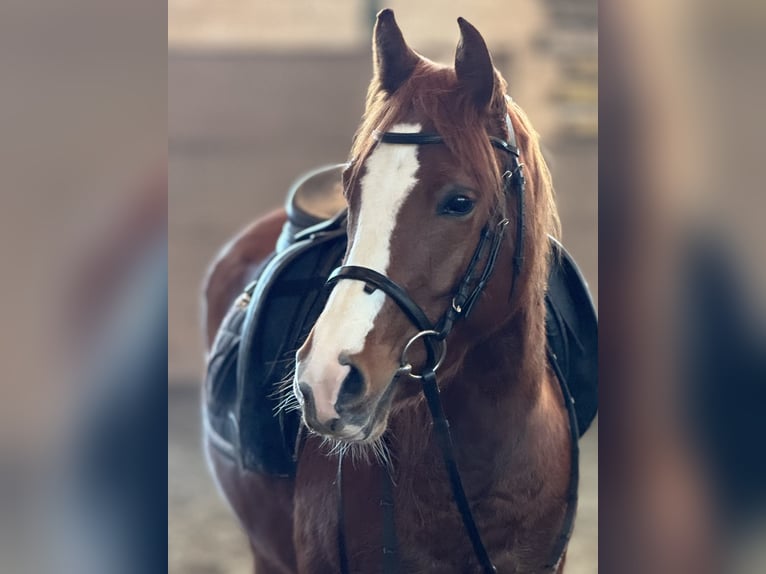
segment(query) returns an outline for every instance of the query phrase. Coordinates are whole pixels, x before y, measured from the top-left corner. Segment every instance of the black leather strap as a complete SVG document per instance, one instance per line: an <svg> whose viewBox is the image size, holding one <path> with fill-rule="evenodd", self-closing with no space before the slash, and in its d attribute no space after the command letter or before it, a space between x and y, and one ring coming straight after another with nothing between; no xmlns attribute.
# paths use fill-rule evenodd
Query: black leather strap
<svg viewBox="0 0 766 574"><path fill-rule="evenodd" d="M566 380L561 370L555 354L547 347L548 361L555 374L561 390L568 416L570 432L570 481L567 493L567 507L563 525L560 533L554 545L551 562L547 566L553 569L557 567L562 558L573 531L578 499L579 475L579 433L575 403Z"/></svg>
<svg viewBox="0 0 766 574"><path fill-rule="evenodd" d="M346 265L338 268L333 271L327 280L327 284L331 285L342 279L353 279L361 281L374 288L371 292L379 288L394 301L416 326L420 330L430 330L434 328L431 322L419 306L413 301L405 290L392 280L380 273L369 268L351 265Z"/></svg>
<svg viewBox="0 0 766 574"><path fill-rule="evenodd" d="M396 144L428 145L433 144L443 144L444 140L442 136L436 133L419 132L415 133L383 132L375 130L373 133L373 138L383 143ZM489 136L490 143L496 148L519 158L519 152L515 144L515 136L513 144L499 138L493 136Z"/></svg>
<svg viewBox="0 0 766 574"><path fill-rule="evenodd" d="M472 544L476 556L483 571L487 574L496 573L496 569L491 560L483 543L472 513L461 479L454 454L454 449L447 419L443 410L435 372L431 368L423 374L423 392L433 421L434 435L439 445L452 490L454 499L460 513L467 534Z"/></svg>
<svg viewBox="0 0 766 574"><path fill-rule="evenodd" d="M451 330L458 318L464 314L467 309L466 304L471 297L472 289L474 282L474 271L480 260L483 256L486 244L492 236L492 232L489 225L485 225L482 231L479 242L467 267L463 277L456 290L451 305L447 309L438 324L438 330L446 336Z"/></svg>
<svg viewBox="0 0 766 574"><path fill-rule="evenodd" d="M382 470L382 490L380 504L383 511L383 526L382 548L383 574L399 574L398 549L398 542L395 524L394 496L393 491L394 483L391 475L392 469L383 467Z"/></svg>
<svg viewBox="0 0 766 574"><path fill-rule="evenodd" d="M491 143L494 147L510 154L518 158L519 156L519 152L516 146L499 138L494 137L490 135L489 139Z"/></svg>
<svg viewBox="0 0 766 574"><path fill-rule="evenodd" d="M490 248L483 272L473 290L467 298L464 303L463 315L467 317L476 301L486 286L493 272L502 242L505 234L505 230L508 223L508 219L502 219L497 225L494 234L493 242ZM513 284L516 284L516 274L514 274Z"/></svg>
<svg viewBox="0 0 766 574"><path fill-rule="evenodd" d="M343 452L338 452L338 465L336 477L337 501L337 534L339 561L339 567L341 574L349 574L349 571L345 533L345 514L342 484L342 474Z"/></svg>
<svg viewBox="0 0 766 574"><path fill-rule="evenodd" d="M383 143L396 144L428 145L431 144L443 144L444 140L439 134L433 133L426 133L420 132L414 133L380 132L376 130L373 133L373 138Z"/></svg>
<svg viewBox="0 0 766 574"><path fill-rule="evenodd" d="M509 183L512 188L516 189L517 205L517 222L515 246L513 262L514 272L514 278L512 290L516 287L517 280L523 266L524 258L525 213L525 177L523 171L523 165L517 164L509 177L510 181Z"/></svg>

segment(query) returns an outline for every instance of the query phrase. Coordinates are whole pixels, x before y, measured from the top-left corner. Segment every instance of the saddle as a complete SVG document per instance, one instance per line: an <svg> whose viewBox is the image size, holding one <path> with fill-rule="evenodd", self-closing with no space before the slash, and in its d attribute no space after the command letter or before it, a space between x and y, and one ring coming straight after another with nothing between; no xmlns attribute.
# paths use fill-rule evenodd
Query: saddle
<svg viewBox="0 0 766 574"><path fill-rule="evenodd" d="M252 281L233 305L222 323L211 350L205 382L206 430L213 445L239 462L246 469L283 477L294 476L300 417L298 410L283 407L292 390L292 372L295 352L305 340L327 301L329 290L325 285L330 273L341 264L347 246L345 201L342 194L341 173L345 166L341 164L321 168L302 177L291 187L286 204L288 218L273 254L255 273ZM597 317L587 284L572 257L559 242L551 238L553 254L546 298L546 330L550 360L555 362L554 370L572 395L580 437L587 430L595 417L598 405L597 342Z"/></svg>

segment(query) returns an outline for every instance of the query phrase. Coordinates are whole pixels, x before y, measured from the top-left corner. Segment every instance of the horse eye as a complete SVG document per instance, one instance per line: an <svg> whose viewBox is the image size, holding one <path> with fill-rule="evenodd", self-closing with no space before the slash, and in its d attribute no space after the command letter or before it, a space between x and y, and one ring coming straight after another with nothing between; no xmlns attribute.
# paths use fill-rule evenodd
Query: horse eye
<svg viewBox="0 0 766 574"><path fill-rule="evenodd" d="M475 203L473 200L468 197L461 195L456 195L448 198L442 203L439 209L439 214L443 215L458 216L466 215L473 210Z"/></svg>

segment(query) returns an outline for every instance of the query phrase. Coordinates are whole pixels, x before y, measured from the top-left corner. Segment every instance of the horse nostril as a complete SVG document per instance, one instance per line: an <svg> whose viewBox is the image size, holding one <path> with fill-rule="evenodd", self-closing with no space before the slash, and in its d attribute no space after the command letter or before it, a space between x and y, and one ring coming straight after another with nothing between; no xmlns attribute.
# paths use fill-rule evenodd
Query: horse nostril
<svg viewBox="0 0 766 574"><path fill-rule="evenodd" d="M334 433L339 431L342 427L343 426L339 418L333 418L328 424L328 428L330 432Z"/></svg>
<svg viewBox="0 0 766 574"><path fill-rule="evenodd" d="M356 399L363 395L365 388L365 382L361 371L352 364L348 364L350 371L342 383L338 395L337 401L335 405L336 410L340 415L346 407Z"/></svg>
<svg viewBox="0 0 766 574"><path fill-rule="evenodd" d="M341 386L341 392L352 396L356 396L364 391L364 379L359 369L353 365L349 365L350 371Z"/></svg>

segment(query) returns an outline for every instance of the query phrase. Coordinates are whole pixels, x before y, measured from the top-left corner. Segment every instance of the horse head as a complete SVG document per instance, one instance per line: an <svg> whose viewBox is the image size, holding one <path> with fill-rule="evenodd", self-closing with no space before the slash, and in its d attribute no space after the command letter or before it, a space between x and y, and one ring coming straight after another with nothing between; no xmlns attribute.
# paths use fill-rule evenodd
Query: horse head
<svg viewBox="0 0 766 574"><path fill-rule="evenodd" d="M437 65L408 47L390 9L378 14L373 41L374 74L369 88L363 121L356 134L343 183L348 206L348 246L343 265L392 281L423 314L423 321L436 327L462 314L455 295L461 288L472 292L496 245L497 265L470 318L460 323L464 344L450 349L444 367L454 372L471 340L481 339L526 305L543 304L531 295L544 292L547 269L547 236L557 225L550 179L535 135L522 111L506 95L506 83L495 68L481 33L464 19L458 19L460 35L453 66ZM415 336L424 330L382 284L358 275L338 279L325 307L303 346L297 351L294 387L307 426L317 433L344 442L372 442L384 434L391 409L413 399L419 387L410 377L430 360L427 344L438 352L443 341L429 340L430 335ZM517 176L522 162L528 183L526 217L522 223L524 204L508 194L508 178ZM425 145L422 138L396 134L436 134L437 145ZM515 141L521 156L513 159L501 143ZM520 273L513 270L523 260Z"/></svg>

